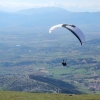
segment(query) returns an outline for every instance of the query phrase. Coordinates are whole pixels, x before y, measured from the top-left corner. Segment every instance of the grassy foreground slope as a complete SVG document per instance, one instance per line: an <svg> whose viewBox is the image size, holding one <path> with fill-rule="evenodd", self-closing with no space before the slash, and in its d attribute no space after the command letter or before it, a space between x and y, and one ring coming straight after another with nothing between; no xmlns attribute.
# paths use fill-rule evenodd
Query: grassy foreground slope
<svg viewBox="0 0 100 100"><path fill-rule="evenodd" d="M42 93L34 93L20 92L5 91L0 91L0 100L81 100L79 99L84 100L100 100L100 95L95 94L81 95L74 95L60 94L56 94Z"/></svg>

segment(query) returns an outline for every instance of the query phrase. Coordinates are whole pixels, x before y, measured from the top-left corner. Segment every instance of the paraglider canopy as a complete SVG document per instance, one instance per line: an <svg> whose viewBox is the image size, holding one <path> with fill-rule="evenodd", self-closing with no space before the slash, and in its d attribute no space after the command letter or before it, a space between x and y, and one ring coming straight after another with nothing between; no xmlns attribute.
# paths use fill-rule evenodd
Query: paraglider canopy
<svg viewBox="0 0 100 100"><path fill-rule="evenodd" d="M64 24L59 24L54 26L53 26L49 29L49 33L50 33L55 29L61 27L65 28L72 32L77 38L80 42L81 44L82 45L85 41L85 37L83 33L79 28L74 25Z"/></svg>

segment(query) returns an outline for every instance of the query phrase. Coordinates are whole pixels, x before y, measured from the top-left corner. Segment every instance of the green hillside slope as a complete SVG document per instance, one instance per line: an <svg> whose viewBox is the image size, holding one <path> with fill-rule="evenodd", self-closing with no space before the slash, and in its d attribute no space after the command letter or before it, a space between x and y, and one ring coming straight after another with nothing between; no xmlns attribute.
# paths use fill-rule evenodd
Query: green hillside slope
<svg viewBox="0 0 100 100"><path fill-rule="evenodd" d="M22 92L18 92L4 91L0 91L0 100L81 100L79 99L84 100L100 100L100 95L94 95L96 94L92 95L94 94L86 95L74 95L60 94L50 94L46 93L46 94L41 93L43 94L39 93L32 93Z"/></svg>

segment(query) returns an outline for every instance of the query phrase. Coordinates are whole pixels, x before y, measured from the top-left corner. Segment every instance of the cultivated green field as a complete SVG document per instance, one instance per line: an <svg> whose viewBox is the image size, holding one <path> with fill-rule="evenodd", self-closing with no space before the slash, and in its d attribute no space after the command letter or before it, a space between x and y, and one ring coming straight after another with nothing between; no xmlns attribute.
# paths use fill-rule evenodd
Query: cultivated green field
<svg viewBox="0 0 100 100"><path fill-rule="evenodd" d="M81 95L76 95L62 94L56 94L42 93L34 93L20 92L5 91L0 91L0 100L100 100L100 95L96 94Z"/></svg>

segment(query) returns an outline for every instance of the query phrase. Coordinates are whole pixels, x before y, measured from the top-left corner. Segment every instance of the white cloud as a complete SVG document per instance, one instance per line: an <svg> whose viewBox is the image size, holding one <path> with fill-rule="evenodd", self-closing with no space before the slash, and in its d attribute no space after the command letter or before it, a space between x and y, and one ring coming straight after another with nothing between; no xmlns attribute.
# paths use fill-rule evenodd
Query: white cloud
<svg viewBox="0 0 100 100"><path fill-rule="evenodd" d="M10 2L0 2L0 6L5 7L11 8L24 7L31 6L31 4L23 3Z"/></svg>
<svg viewBox="0 0 100 100"><path fill-rule="evenodd" d="M24 3L10 2L4 2L0 1L0 7L13 8L27 8L38 7L42 7L53 6L55 4L51 3L47 3L41 4L42 3L38 4L36 4L32 3L34 4L30 3Z"/></svg>
<svg viewBox="0 0 100 100"><path fill-rule="evenodd" d="M5 0L0 0L0 8L8 10L10 9L11 10L17 10L31 8L46 7L50 6L48 7L52 6L61 7L66 9L70 11L81 11L79 10L86 11L100 11L100 3L96 2L89 2L91 3L87 2L88 3L85 2L81 2L83 3L79 2L74 3L76 2L68 2L70 3L66 2L62 3L64 2L59 2L51 1L53 2L49 1L48 3L29 3L15 2L10 1L12 0L7 0L3 1Z"/></svg>
<svg viewBox="0 0 100 100"><path fill-rule="evenodd" d="M76 8L76 11L100 11L100 3L86 3L88 4L82 3L83 4L75 3L71 3L67 4L69 3L66 3L62 4L62 7L66 8L66 9L71 11L75 11Z"/></svg>

